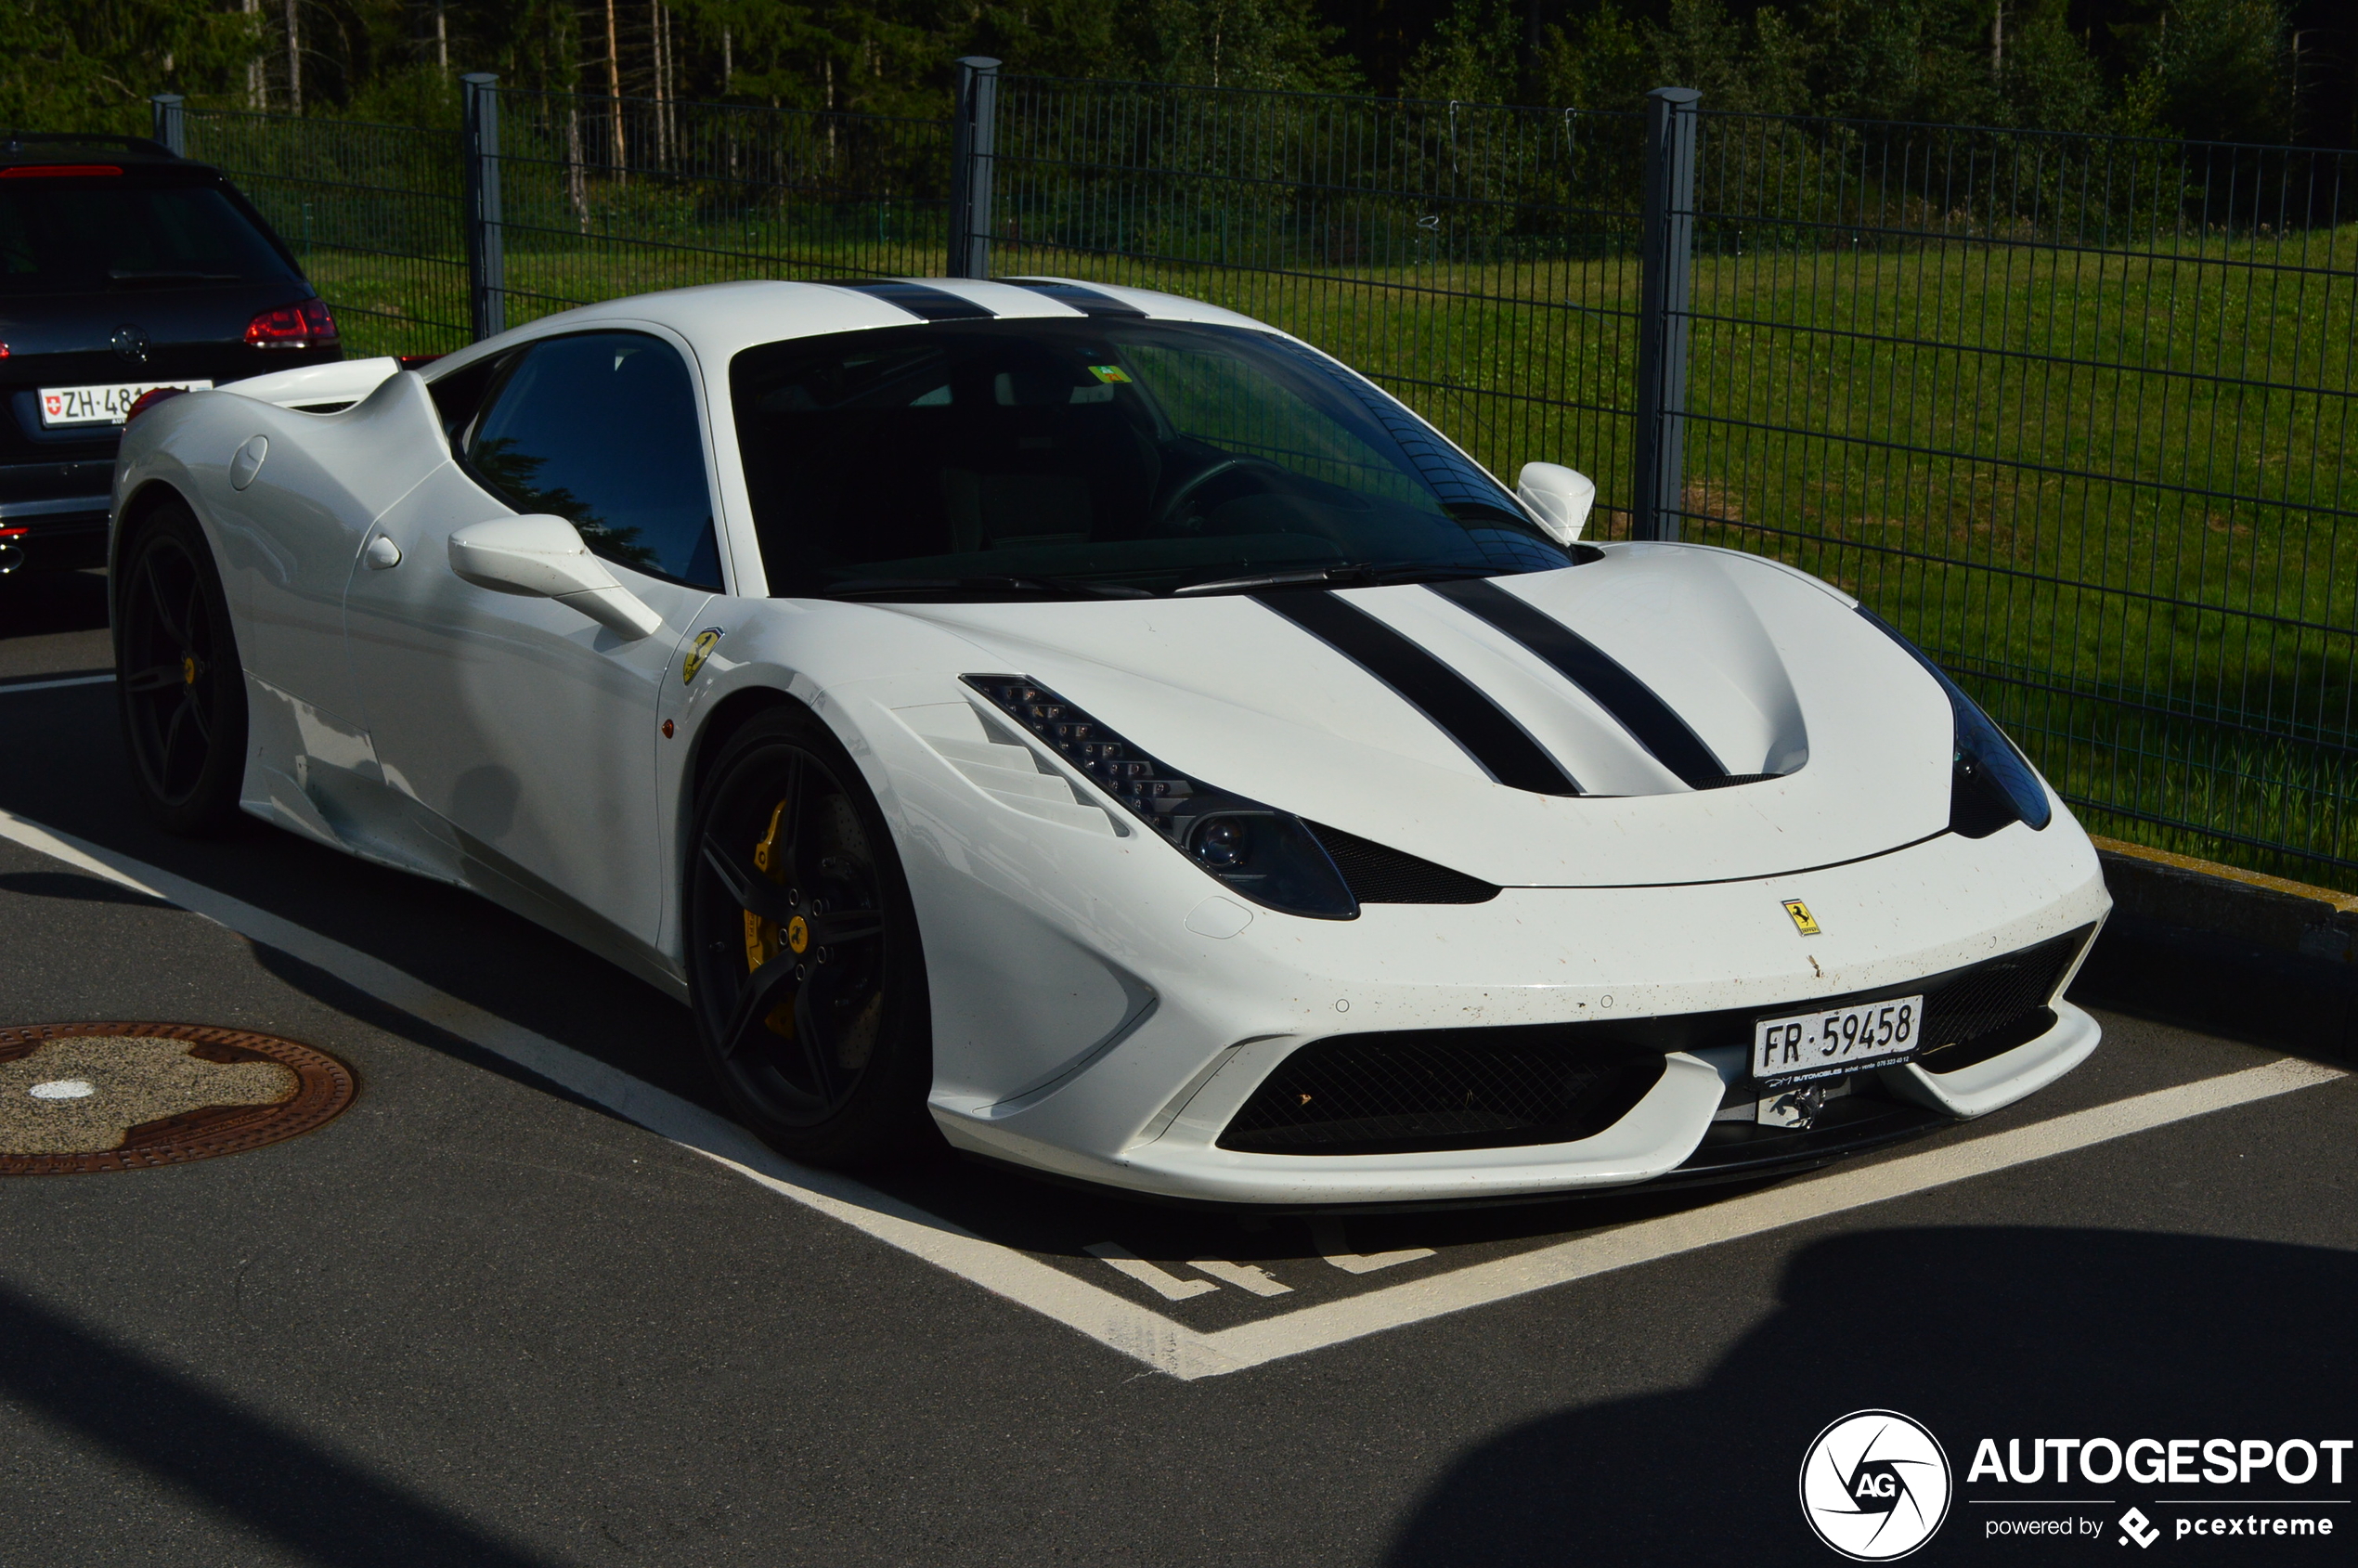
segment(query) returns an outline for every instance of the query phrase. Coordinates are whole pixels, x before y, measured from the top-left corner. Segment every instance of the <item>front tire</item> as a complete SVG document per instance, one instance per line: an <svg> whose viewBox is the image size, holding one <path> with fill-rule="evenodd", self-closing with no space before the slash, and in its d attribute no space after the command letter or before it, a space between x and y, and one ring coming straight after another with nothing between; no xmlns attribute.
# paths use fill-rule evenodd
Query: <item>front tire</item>
<svg viewBox="0 0 2358 1568"><path fill-rule="evenodd" d="M208 541L195 516L175 501L149 513L118 559L115 611L118 706L136 793L151 817L169 832L193 836L220 833L236 819L247 747L247 706L242 670L226 599Z"/></svg>
<svg viewBox="0 0 2358 1568"><path fill-rule="evenodd" d="M775 1147L800 1160L835 1165L868 1163L915 1147L928 1126L923 1108L930 1082L929 1010L916 918L887 824L850 757L821 722L797 710L780 708L755 718L731 738L700 789L683 889L691 997L700 1045L738 1117Z"/></svg>

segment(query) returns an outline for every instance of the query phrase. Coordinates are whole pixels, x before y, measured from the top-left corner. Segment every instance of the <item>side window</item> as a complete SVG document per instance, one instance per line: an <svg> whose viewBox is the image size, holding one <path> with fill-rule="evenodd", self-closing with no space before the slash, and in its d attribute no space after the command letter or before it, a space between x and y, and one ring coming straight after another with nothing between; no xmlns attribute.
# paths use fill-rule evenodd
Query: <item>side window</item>
<svg viewBox="0 0 2358 1568"><path fill-rule="evenodd" d="M575 524L592 551L616 562L698 587L719 589L720 582L701 437L690 374L676 351L656 338L634 332L598 332L546 340L529 346L502 381L467 439L464 459L478 479L519 512L560 514Z"/></svg>
<svg viewBox="0 0 2358 1568"><path fill-rule="evenodd" d="M456 454L460 439L480 408L508 356L494 356L477 361L462 369L443 372L430 382L429 390L441 422Z"/></svg>

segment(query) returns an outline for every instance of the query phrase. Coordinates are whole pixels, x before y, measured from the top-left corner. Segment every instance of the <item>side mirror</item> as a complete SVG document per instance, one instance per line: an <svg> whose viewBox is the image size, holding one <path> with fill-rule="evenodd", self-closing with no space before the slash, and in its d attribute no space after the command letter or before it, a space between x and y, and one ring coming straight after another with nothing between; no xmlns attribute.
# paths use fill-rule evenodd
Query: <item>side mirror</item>
<svg viewBox="0 0 2358 1568"><path fill-rule="evenodd" d="M456 530L447 538L450 570L463 580L498 591L556 600L628 640L643 639L663 627L662 616L617 583L602 561L590 552L572 523L553 514L531 514L490 521Z"/></svg>
<svg viewBox="0 0 2358 1568"><path fill-rule="evenodd" d="M1577 540L1595 500L1595 482L1576 471L1553 463L1531 462L1524 465L1518 477L1518 497L1535 514L1548 533L1561 544L1569 545Z"/></svg>

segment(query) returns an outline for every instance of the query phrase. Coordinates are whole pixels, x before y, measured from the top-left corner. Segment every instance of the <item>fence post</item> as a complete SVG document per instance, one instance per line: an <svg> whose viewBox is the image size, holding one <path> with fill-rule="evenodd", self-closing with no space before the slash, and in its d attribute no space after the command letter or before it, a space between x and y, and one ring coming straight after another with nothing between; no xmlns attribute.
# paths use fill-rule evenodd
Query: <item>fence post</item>
<svg viewBox="0 0 2358 1568"><path fill-rule="evenodd" d="M996 95L1000 60L985 57L967 57L957 59L956 105L952 136L948 277L987 279L990 271Z"/></svg>
<svg viewBox="0 0 2358 1568"><path fill-rule="evenodd" d="M1696 153L1698 90L1660 86L1648 94L1641 224L1641 277L1632 533L1640 539L1677 539L1682 496Z"/></svg>
<svg viewBox="0 0 2358 1568"><path fill-rule="evenodd" d="M504 259L500 190L497 75L471 72L462 77L463 127L464 223L469 273L473 331L478 341L504 330Z"/></svg>
<svg viewBox="0 0 2358 1568"><path fill-rule="evenodd" d="M184 97L178 94L160 93L151 96L151 138L175 156L186 157Z"/></svg>

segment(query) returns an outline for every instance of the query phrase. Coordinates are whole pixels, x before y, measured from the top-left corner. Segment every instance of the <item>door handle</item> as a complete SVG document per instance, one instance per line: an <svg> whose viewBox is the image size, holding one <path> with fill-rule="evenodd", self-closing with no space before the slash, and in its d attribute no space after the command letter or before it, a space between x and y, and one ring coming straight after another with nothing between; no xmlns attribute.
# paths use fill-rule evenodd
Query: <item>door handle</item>
<svg viewBox="0 0 2358 1568"><path fill-rule="evenodd" d="M402 561L402 553L399 548L388 536L378 534L365 548L363 557L369 568L381 570L394 567Z"/></svg>

